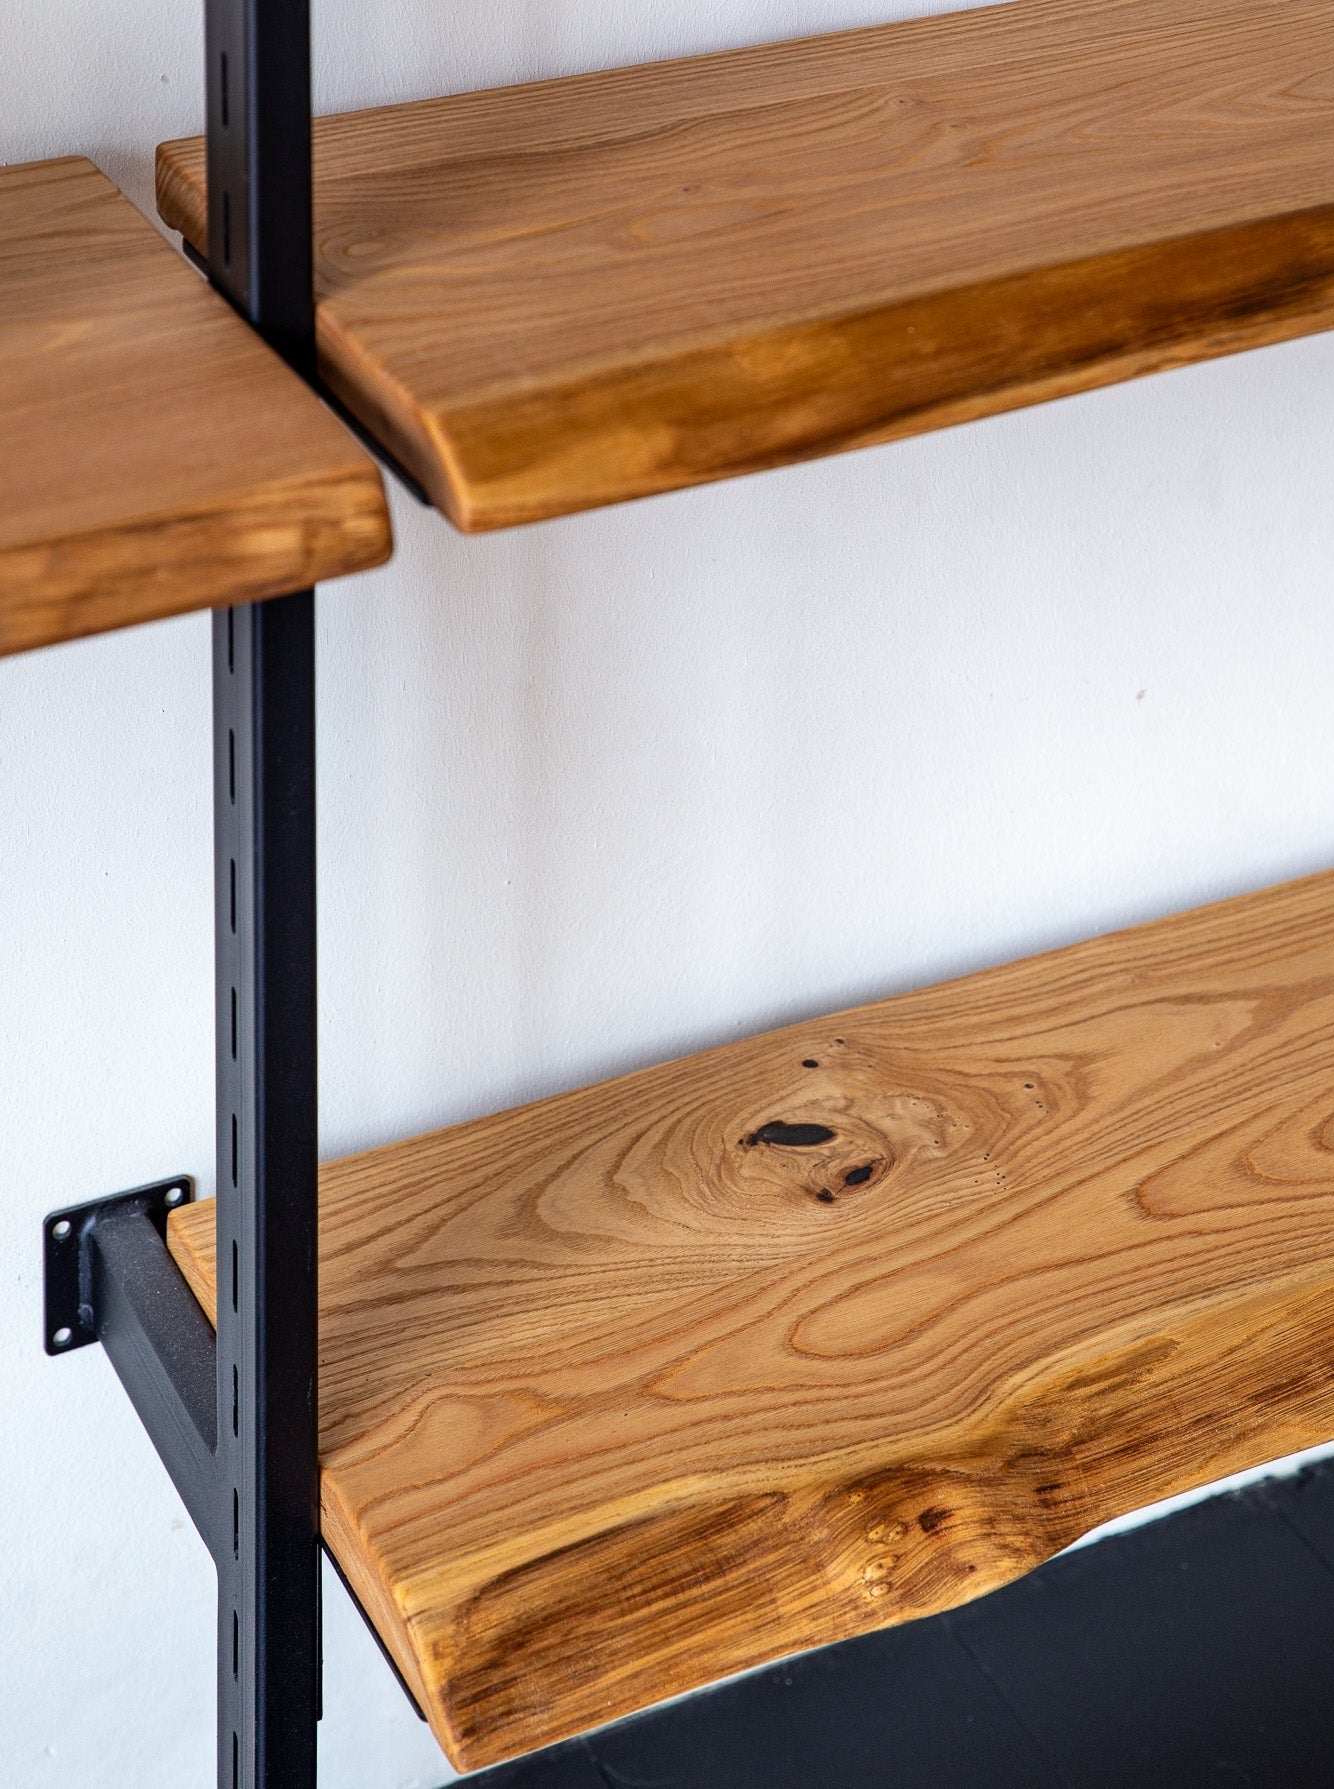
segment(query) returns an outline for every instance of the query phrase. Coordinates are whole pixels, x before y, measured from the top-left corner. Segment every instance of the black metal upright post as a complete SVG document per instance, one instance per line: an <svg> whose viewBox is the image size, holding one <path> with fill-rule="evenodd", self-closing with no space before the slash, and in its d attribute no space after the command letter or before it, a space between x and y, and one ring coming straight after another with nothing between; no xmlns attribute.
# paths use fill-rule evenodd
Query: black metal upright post
<svg viewBox="0 0 1334 1789"><path fill-rule="evenodd" d="M215 616L214 673L218 1203L218 1459L228 1545L219 1548L218 1663L219 1789L314 1789L320 1685L317 1427L315 856L313 591ZM272 345L306 377L314 374L309 0L206 0L209 277Z"/></svg>
<svg viewBox="0 0 1334 1789"><path fill-rule="evenodd" d="M214 1336L164 1245L169 1213L194 1195L187 1176L53 1212L44 1220L45 1346L53 1355L102 1342L216 1562L218 1577L218 1789L315 1789L320 1686L320 1560L317 1399L317 1164L314 591L308 590L216 614L213 629L217 1122L217 1322ZM303 376L314 374L308 0L206 0L210 278Z"/></svg>
<svg viewBox="0 0 1334 1789"><path fill-rule="evenodd" d="M218 1458L226 1537L219 1554L218 1709L220 1789L314 1789L319 1687L319 1539L316 1437L316 1159L313 600L310 592L217 614L214 629L218 1194Z"/></svg>
<svg viewBox="0 0 1334 1789"><path fill-rule="evenodd" d="M207 155L210 278L261 333L307 378L314 373L311 120L309 0L205 0Z"/></svg>

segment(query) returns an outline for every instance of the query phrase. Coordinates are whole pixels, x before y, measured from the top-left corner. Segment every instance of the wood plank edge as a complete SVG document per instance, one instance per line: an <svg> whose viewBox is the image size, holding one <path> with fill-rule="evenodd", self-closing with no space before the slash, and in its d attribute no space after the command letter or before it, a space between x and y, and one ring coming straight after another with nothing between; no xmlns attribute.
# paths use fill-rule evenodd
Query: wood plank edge
<svg viewBox="0 0 1334 1789"><path fill-rule="evenodd" d="M171 1211L168 1216L167 1237L169 1251L205 1313L211 1326L216 1330L217 1322L216 1295L216 1222L215 1201L207 1198Z"/></svg>
<svg viewBox="0 0 1334 1789"><path fill-rule="evenodd" d="M584 370L575 378L533 389L501 388L429 419L448 450L452 506L467 531L491 531L881 444L1334 328L1334 206L1194 234L841 316L817 318L657 360Z"/></svg>
<svg viewBox="0 0 1334 1789"><path fill-rule="evenodd" d="M128 625L158 620L195 610L276 597L322 581L375 568L388 560L393 550L392 532L380 472L369 458L340 472L267 484L203 510L101 528L47 542L28 542L0 551L0 580L10 590L36 594L9 598L0 614L0 656L73 640Z"/></svg>
<svg viewBox="0 0 1334 1789"><path fill-rule="evenodd" d="M207 206L204 179L204 137L194 137L165 141L157 146L155 154L155 201L160 218L171 229L181 233L199 255L207 256Z"/></svg>
<svg viewBox="0 0 1334 1789"><path fill-rule="evenodd" d="M1115 1348L1067 1354L978 1426L967 1450L897 1460L891 1438L868 1458L797 1485L758 1486L746 1496L696 1502L592 1535L584 1542L486 1583L453 1607L448 1646L438 1632L425 1657L441 1677L432 1706L432 1727L460 1769L481 1768L783 1656L960 1606L1026 1574L1102 1521L1328 1438L1334 1419L1334 1276L1229 1304L1220 1300L1161 1330L1127 1334ZM1214 1423L1182 1422L1192 1383L1231 1387ZM880 1536L882 1559L864 1564L871 1536Z"/></svg>

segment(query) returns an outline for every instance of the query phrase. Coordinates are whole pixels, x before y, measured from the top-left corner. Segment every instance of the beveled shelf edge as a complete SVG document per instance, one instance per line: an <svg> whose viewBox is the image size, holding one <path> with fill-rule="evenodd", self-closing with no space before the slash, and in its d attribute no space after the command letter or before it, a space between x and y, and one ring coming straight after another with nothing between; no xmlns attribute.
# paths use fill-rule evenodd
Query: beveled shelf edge
<svg viewBox="0 0 1334 1789"><path fill-rule="evenodd" d="M0 551L0 583L17 590L41 585L41 595L26 603L7 597L0 616L0 658L198 611L270 599L335 578L376 569L392 557L393 543L379 473L368 457L366 465L334 480L325 476L270 486L248 503L243 518L230 508L215 518L205 513L146 519L136 527L131 548L120 525ZM152 578L144 580L144 540L151 541ZM275 555L274 542L285 542L284 553Z"/></svg>

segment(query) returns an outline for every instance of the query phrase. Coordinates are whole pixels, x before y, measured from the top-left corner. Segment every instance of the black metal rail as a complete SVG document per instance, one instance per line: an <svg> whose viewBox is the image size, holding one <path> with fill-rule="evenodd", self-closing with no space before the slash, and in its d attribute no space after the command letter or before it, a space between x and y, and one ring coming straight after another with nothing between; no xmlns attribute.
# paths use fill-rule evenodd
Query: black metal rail
<svg viewBox="0 0 1334 1789"><path fill-rule="evenodd" d="M218 1551L218 1654L219 1783L229 1789L314 1789L319 1687L319 1544L316 1409L316 1082L313 594L308 592L214 616L218 1316L216 1371L219 1483L228 1543Z"/></svg>
<svg viewBox="0 0 1334 1789"><path fill-rule="evenodd" d="M319 1535L317 1440L317 1159L314 636L313 591L215 615L213 639L217 1117L217 1343L218 1477L230 1543L218 1552L218 1781L221 1789L314 1789L320 1692ZM210 277L260 333L306 378L315 372L309 0L205 0Z"/></svg>
<svg viewBox="0 0 1334 1789"><path fill-rule="evenodd" d="M312 377L315 365L312 272L312 186L309 0L205 0L206 103L210 278L236 307L304 377Z"/></svg>
<svg viewBox="0 0 1334 1789"><path fill-rule="evenodd" d="M52 1215L46 1220L47 1348L53 1353L101 1340L215 1560L218 1574L218 1789L315 1789L320 1686L319 1535L317 1435L317 1150L314 671L313 591L216 614L213 639L217 1116L217 1337L164 1247L167 1209L193 1195L184 1179ZM314 378L309 0L205 0L210 279L303 377Z"/></svg>
<svg viewBox="0 0 1334 1789"><path fill-rule="evenodd" d="M217 1394L219 1484L230 1541L218 1553L218 1781L221 1789L314 1789L320 1689L317 1377L315 759L313 591L235 610L213 619L218 1252ZM306 378L315 375L309 0L205 0L210 277L260 333Z"/></svg>
<svg viewBox="0 0 1334 1789"><path fill-rule="evenodd" d="M320 1686L319 1545L317 1437L316 1090L313 597L305 593L219 614L214 621L214 748L217 1117L217 1336L167 1251L164 1232L169 1211L194 1196L187 1177L50 1214L44 1222L46 1350L55 1355L101 1341L214 1559L217 1572L218 1789L315 1789Z"/></svg>

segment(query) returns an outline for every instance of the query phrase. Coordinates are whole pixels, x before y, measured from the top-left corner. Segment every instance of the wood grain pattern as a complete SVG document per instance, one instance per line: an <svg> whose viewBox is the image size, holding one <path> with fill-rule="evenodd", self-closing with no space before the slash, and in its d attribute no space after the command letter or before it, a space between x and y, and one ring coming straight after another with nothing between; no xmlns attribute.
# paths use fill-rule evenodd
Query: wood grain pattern
<svg viewBox="0 0 1334 1789"><path fill-rule="evenodd" d="M455 1762L473 1768L767 1659L952 1606L1022 1573L1106 1518L1334 1434L1334 876L1324 876L784 1031L325 1166L321 1181L321 1428L325 1533ZM214 1302L213 1215L206 1203L172 1216L170 1246L210 1312Z"/></svg>
<svg viewBox="0 0 1334 1789"><path fill-rule="evenodd" d="M792 43L327 118L316 125L316 237L320 348L326 380L465 529L504 526L894 438L1331 326L1334 312L1334 10L1323 0L1017 0L1014 4ZM202 142L194 139L158 150L161 215L202 248L206 227Z"/></svg>
<svg viewBox="0 0 1334 1789"><path fill-rule="evenodd" d="M74 158L0 169L0 624L1 654L198 608L273 596L383 562L391 550L389 523L378 469L322 404L236 316L90 162Z"/></svg>

